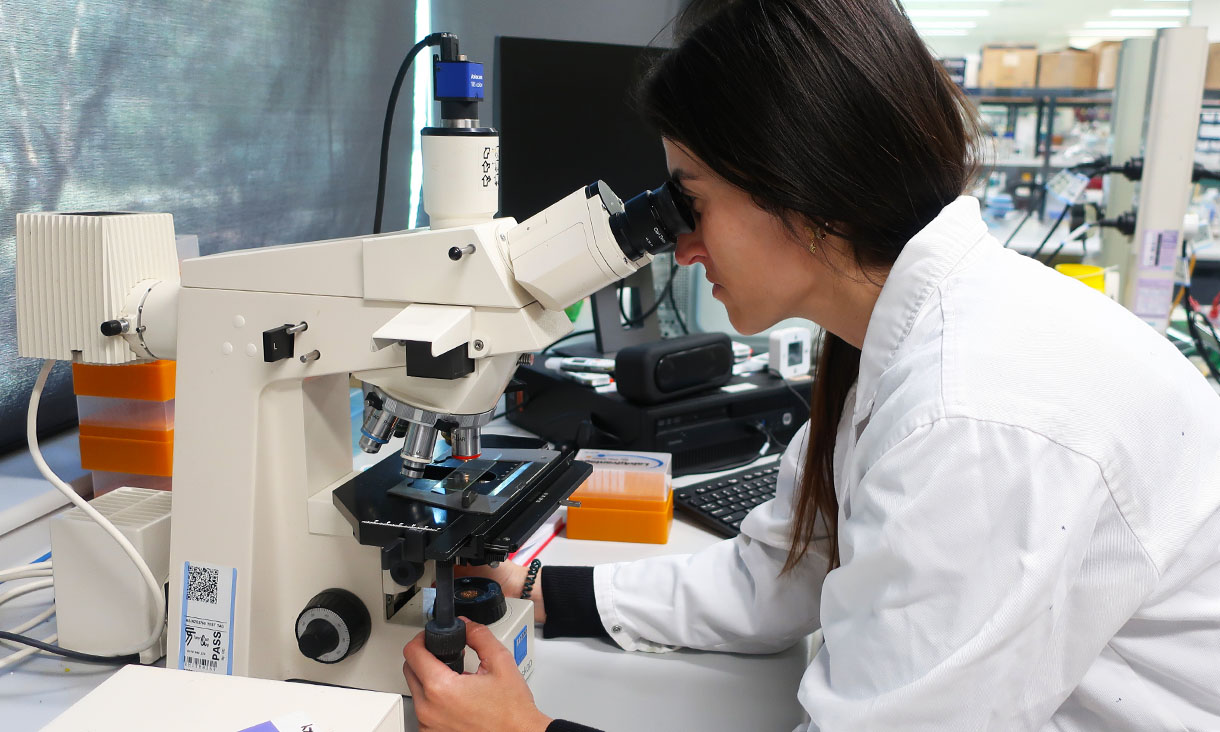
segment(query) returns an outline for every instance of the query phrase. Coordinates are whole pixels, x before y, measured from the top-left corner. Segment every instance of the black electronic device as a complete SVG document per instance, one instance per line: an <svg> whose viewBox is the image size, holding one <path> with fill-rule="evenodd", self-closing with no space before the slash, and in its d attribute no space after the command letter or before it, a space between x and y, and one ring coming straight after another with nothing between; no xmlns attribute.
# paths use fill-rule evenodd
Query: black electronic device
<svg viewBox="0 0 1220 732"><path fill-rule="evenodd" d="M775 496L779 469L778 460L765 465L748 467L732 473L717 476L696 484L674 489L674 508L696 523L721 536L732 537L739 533L741 521L750 510Z"/></svg>
<svg viewBox="0 0 1220 732"><path fill-rule="evenodd" d="M674 475L724 470L754 459L765 446L767 452L778 451L808 418L808 410L797 393L782 380L763 372L733 377L725 384L663 404L639 405L627 400L613 388L589 388L564 379L542 366L521 366L516 373L520 390L508 395L508 419L512 423L549 440L582 448L646 450L672 453Z"/></svg>
<svg viewBox="0 0 1220 732"><path fill-rule="evenodd" d="M676 399L725 384L732 376L734 358L731 339L725 333L699 333L676 338L631 346L618 351L615 361L615 377L619 394L636 404L655 404Z"/></svg>

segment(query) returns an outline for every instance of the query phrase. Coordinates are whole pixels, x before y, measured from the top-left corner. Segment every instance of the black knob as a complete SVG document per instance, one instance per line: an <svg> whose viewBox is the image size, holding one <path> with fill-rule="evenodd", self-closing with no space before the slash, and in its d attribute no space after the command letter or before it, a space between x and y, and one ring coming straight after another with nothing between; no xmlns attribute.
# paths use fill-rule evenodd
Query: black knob
<svg viewBox="0 0 1220 732"><path fill-rule="evenodd" d="M298 637L298 647L305 656L316 659L335 650L340 642L340 634L334 625L320 618L309 621L304 633Z"/></svg>
<svg viewBox="0 0 1220 732"><path fill-rule="evenodd" d="M455 579L454 584L455 613L460 616L464 616L475 622L485 625L492 624L504 616L507 611L507 605L500 585L492 579L481 577L464 577Z"/></svg>
<svg viewBox="0 0 1220 732"><path fill-rule="evenodd" d="M103 336L112 337L122 334L124 329L122 321L118 320L109 320L104 322L100 326L100 330Z"/></svg>
<svg viewBox="0 0 1220 732"><path fill-rule="evenodd" d="M404 586L409 587L414 585L422 579L425 569L422 563L406 561L397 561L392 563L389 569L391 578L397 583Z"/></svg>
<svg viewBox="0 0 1220 732"><path fill-rule="evenodd" d="M299 649L304 656L325 663L335 663L358 651L369 638L371 631L371 618L367 609L357 596L347 590L332 588L315 595L298 616L295 629Z"/></svg>
<svg viewBox="0 0 1220 732"><path fill-rule="evenodd" d="M475 248L473 244L468 244L460 248L456 246L450 248L448 251L448 257L455 262L461 260L464 256L472 254L475 252Z"/></svg>
<svg viewBox="0 0 1220 732"><path fill-rule="evenodd" d="M434 619L428 622L425 627L425 648L456 673L462 673L464 669L464 653L466 637L466 625L459 619L455 619L451 626L443 626Z"/></svg>

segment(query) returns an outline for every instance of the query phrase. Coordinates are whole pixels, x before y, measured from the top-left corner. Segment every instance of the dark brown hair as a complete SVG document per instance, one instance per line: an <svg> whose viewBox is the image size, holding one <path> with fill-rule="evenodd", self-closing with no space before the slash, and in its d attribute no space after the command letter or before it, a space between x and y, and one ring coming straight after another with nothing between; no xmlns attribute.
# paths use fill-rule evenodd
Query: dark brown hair
<svg viewBox="0 0 1220 732"><path fill-rule="evenodd" d="M752 195L755 203L789 223L829 224L830 232L848 241L858 267L867 274L888 271L906 242L967 188L977 169L978 120L972 106L929 52L902 10L891 0L695 0L677 25L681 42L658 61L642 83L640 101L643 112L663 136L682 145L724 179ZM808 551L820 512L831 532L831 567L838 565L837 503L833 465L837 429L847 395L858 374L860 351L827 331L820 347L813 388L808 448L797 492L792 543L784 570L790 570Z"/></svg>

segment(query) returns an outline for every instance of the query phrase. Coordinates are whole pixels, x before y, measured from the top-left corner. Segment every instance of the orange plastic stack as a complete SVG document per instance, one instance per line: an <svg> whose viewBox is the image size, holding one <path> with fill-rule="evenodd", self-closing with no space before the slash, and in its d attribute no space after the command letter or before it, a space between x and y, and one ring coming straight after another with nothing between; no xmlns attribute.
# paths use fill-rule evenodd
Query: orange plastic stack
<svg viewBox="0 0 1220 732"><path fill-rule="evenodd" d="M81 467L93 471L95 497L123 485L167 490L171 488L174 420L175 361L156 361L151 363L116 366L73 364L74 390L77 396L80 430Z"/></svg>
<svg viewBox="0 0 1220 732"><path fill-rule="evenodd" d="M579 507L570 507L567 512L567 538L580 539L662 544L667 543L673 516L673 500L671 486L670 453L599 450L580 450L575 459L593 464L594 471L588 480L570 496L570 500L581 503Z"/></svg>

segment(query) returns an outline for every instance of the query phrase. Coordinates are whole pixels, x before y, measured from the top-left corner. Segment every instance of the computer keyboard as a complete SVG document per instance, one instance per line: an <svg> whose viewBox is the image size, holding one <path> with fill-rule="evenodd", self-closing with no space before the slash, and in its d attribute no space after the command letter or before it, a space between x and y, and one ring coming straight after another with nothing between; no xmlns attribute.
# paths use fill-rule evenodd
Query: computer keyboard
<svg viewBox="0 0 1220 732"><path fill-rule="evenodd" d="M733 537L738 534L741 521L751 509L775 496L778 462L774 462L768 465L748 468L674 490L674 506L692 520L715 533L727 537Z"/></svg>

